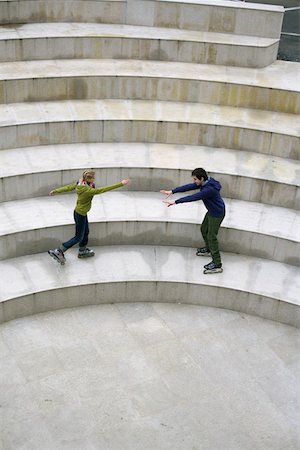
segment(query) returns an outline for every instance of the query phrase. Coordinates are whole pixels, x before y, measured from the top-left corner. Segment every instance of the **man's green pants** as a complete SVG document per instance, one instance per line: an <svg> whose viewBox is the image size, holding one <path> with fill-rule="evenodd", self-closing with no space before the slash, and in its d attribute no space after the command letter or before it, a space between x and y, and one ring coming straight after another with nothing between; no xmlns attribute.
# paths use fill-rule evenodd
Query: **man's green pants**
<svg viewBox="0 0 300 450"><path fill-rule="evenodd" d="M207 248L210 250L214 263L217 265L221 264L221 258L219 250L219 246L217 236L220 226L225 216L219 217L212 217L207 212L201 226L201 232Z"/></svg>

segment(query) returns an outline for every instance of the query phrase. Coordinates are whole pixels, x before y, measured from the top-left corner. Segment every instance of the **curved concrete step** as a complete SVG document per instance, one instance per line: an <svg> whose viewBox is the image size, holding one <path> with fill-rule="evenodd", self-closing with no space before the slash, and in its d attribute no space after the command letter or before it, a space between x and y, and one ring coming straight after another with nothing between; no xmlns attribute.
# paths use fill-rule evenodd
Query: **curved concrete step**
<svg viewBox="0 0 300 450"><path fill-rule="evenodd" d="M54 102L41 102L0 105L0 149L46 144L85 142L135 142L133 141L201 145L205 145L268 153L278 156L296 159L300 159L300 117L292 114L278 113L274 112L195 103L133 100L109 100L78 100Z"/></svg>
<svg viewBox="0 0 300 450"><path fill-rule="evenodd" d="M206 212L203 202L196 202L169 208L161 201L165 197L159 193L147 192L130 192L120 190L96 196L93 201L93 207L89 214L90 230L90 245L173 245L189 247L198 247L203 245L199 227ZM269 259L300 267L300 215L294 210L235 200L225 199L227 212L219 233L220 251L236 253ZM46 251L69 239L74 233L73 211L75 203L75 194L43 197L0 204L0 259L12 258ZM179 193L173 198L180 198Z"/></svg>
<svg viewBox="0 0 300 450"><path fill-rule="evenodd" d="M4 280L13 280L13 283L0 283L0 322L36 313L63 308L91 304L119 302L148 301L166 301L214 306L248 313L296 326L300 324L299 292L300 286L299 268L267 260L230 254L223 254L223 274L203 275L203 259L195 256L194 249L175 247L131 246L95 247L96 256L87 260L78 260L75 251L70 250L67 255L67 262L65 266L59 266L45 253L12 259L0 262L0 271Z"/></svg>
<svg viewBox="0 0 300 450"><path fill-rule="evenodd" d="M222 1L199 1L171 0L165 1L149 0L142 2L138 0L134 1L118 0L71 0L11 0L0 2L0 23L22 23L47 21L54 22L61 21L121 23L163 27L170 27L184 29L225 32L250 35L257 35L269 37L280 37L282 18L284 11L283 7L270 5L258 5L240 2Z"/></svg>
<svg viewBox="0 0 300 450"><path fill-rule="evenodd" d="M277 57L279 39L211 32L184 30L127 25L84 23L44 23L42 24L31 24L3 26L0 27L0 61L15 61L74 58L99 58L138 59L188 62L210 64L217 64L243 67L264 67L274 62Z"/></svg>
<svg viewBox="0 0 300 450"><path fill-rule="evenodd" d="M297 81L300 77L299 63L278 61L265 68L255 69L170 62L126 60L86 60L53 60L0 63L0 103L8 103L76 99L90 99L113 98L194 102L270 110L279 112L300 113L300 89Z"/></svg>
<svg viewBox="0 0 300 450"><path fill-rule="evenodd" d="M98 181L102 185L115 183L128 176L132 177L133 183L130 190L157 191L162 188L169 188L186 183L190 178L192 170L201 164L208 172L222 183L224 196L231 198L264 203L300 210L300 201L299 162L262 154L210 147L136 143L100 143L98 144L83 144L30 147L0 151L0 201L7 201L44 196L56 185L68 184L71 180L79 178L83 170L89 166L95 168Z"/></svg>

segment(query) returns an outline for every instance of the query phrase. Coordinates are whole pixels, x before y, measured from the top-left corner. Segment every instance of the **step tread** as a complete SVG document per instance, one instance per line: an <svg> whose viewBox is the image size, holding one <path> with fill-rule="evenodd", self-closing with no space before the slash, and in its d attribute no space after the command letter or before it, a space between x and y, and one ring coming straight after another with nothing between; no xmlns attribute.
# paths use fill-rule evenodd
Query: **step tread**
<svg viewBox="0 0 300 450"><path fill-rule="evenodd" d="M276 133L300 137L300 117L294 114L235 107L205 104L199 103L141 100L103 99L105 100L68 100L60 101L19 103L0 105L0 127L29 124L83 121L104 121L108 120L115 121L119 120L128 121L160 121L165 122L211 124L218 126L224 126Z"/></svg>
<svg viewBox="0 0 300 450"><path fill-rule="evenodd" d="M98 37L107 38L126 38L152 40L163 40L193 42L201 42L225 45L235 45L243 47L258 47L265 48L277 43L280 39L224 33L164 28L129 25L93 23L81 23L57 22L55 23L39 23L1 25L0 28L0 41L33 39L64 38Z"/></svg>
<svg viewBox="0 0 300 450"><path fill-rule="evenodd" d="M222 0L213 0L213 4L211 0L156 0L157 2L164 3L184 4L205 5L213 7L226 7L236 9L256 10L278 12L282 13L284 10L284 6L255 3L250 3L242 1Z"/></svg>
<svg viewBox="0 0 300 450"><path fill-rule="evenodd" d="M185 4L191 4L200 6L205 5L213 7L225 7L237 9L256 10L278 12L283 12L284 10L283 6L263 4L249 3L239 1L234 3L232 0L214 0L214 3L212 4L211 0L156 0L156 2L164 3ZM122 3L126 3L128 0L105 0L105 2L112 3L110 2ZM0 2L7 3L15 3L17 0L0 0ZM95 0L96 4L100 0ZM83 2L86 0L82 0L82 4ZM65 3L60 1L59 3ZM79 0L77 3L81 3Z"/></svg>
<svg viewBox="0 0 300 450"><path fill-rule="evenodd" d="M0 178L36 173L78 169L78 171L89 166L96 168L113 167L160 168L190 170L198 166L200 160L202 165L209 172L233 175L282 183L294 186L300 186L299 174L300 170L300 161L252 152L202 146L144 143L96 143L80 144L71 144L51 145L19 148L0 151Z"/></svg>
<svg viewBox="0 0 300 450"><path fill-rule="evenodd" d="M195 248L152 246L111 246L94 248L96 253L95 257L83 261L77 260L77 250L70 250L67 255L67 263L62 267L52 260L47 253L19 257L0 262L0 271L4 280L13 280L13 283L0 283L0 302L39 292L74 286L99 283L141 281L158 281L216 286L263 296L277 300L281 302L299 306L300 274L299 268L280 263L258 258L226 253L222 254L224 271L220 275L203 275L203 258L195 257Z"/></svg>
<svg viewBox="0 0 300 450"><path fill-rule="evenodd" d="M258 69L254 68L234 67L228 66L174 62L169 62L134 60L102 60L79 59L75 60L50 60L28 61L6 62L0 63L0 80L7 81L25 79L42 79L68 77L104 77L108 76L154 78L175 79L229 83L240 85L289 91L300 92L300 85L298 81L300 74L300 68L298 63L282 61L277 61L267 67Z"/></svg>
<svg viewBox="0 0 300 450"><path fill-rule="evenodd" d="M163 203L165 196L159 193L153 192L124 191L120 190L93 197L93 206L89 214L89 222L143 221L156 222L171 222L201 224L206 211L202 201L194 202L169 208ZM57 195L50 197L43 197L0 203L0 236L4 236L25 231L74 224L72 213L74 208L76 195L74 193ZM226 207L226 216L222 224L223 228L231 228L280 238L300 243L300 216L298 212L291 209L232 199L225 199ZM173 195L174 199L187 195L187 193Z"/></svg>

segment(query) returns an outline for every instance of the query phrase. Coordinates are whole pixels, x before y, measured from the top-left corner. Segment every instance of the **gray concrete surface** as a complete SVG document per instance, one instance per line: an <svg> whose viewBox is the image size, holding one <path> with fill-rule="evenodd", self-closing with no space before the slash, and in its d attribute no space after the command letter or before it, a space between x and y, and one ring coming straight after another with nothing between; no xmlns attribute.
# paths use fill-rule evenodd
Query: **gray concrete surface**
<svg viewBox="0 0 300 450"><path fill-rule="evenodd" d="M4 63L0 64L0 103L15 103L29 101L45 101L75 99L89 99L113 98L175 101L208 103L229 106L269 110L280 112L300 113L300 69L298 64L278 61L265 68L259 69L199 64L135 60L77 60L57 60L27 61Z"/></svg>
<svg viewBox="0 0 300 450"><path fill-rule="evenodd" d="M294 61L300 61L300 11L299 0L263 0L265 4L278 5L283 6L285 10L283 19L282 28L282 32L280 41L278 58L283 60ZM251 0L251 3L261 3L261 0Z"/></svg>
<svg viewBox="0 0 300 450"><path fill-rule="evenodd" d="M60 267L45 253L1 261L0 322L10 321L0 326L0 450L225 450L295 450L299 445L299 330L243 313L299 326L299 269L294 266L251 256L222 253L224 272L214 277L202 274L204 260L196 257L194 248L137 246L138 239L130 246L116 246L113 235L108 247L97 247L95 259L78 261L75 248L67 253L67 265ZM299 205L297 164L282 158L299 158L300 125L294 113L294 98L277 101L268 89L285 84L286 65L281 65L278 75L270 81L268 71L234 72L223 68L212 79L223 86L216 99L225 106L184 104L193 97L177 97L181 86L174 80L169 98L183 103L112 101L50 102L0 106L0 142L3 173L1 196L11 189L15 196L41 195L41 182L47 188L71 175L95 159L86 142L141 141L174 143L178 152L156 154L149 152L139 181L153 185L169 181L186 176L195 160L191 158L183 171L179 151L186 144L217 146L201 162L211 160L237 195L241 192L253 201L261 190L259 201L266 202L282 197ZM59 1L0 1L0 14L3 20L56 20L103 21L161 27L157 44L157 30L134 26L86 24L36 24L2 26L0 36L0 58L16 60L52 57L147 57L173 60L189 58L192 46L198 62L266 65L276 57L283 8L231 2L165 1ZM80 165L72 165L68 158L56 161L50 145L40 167L36 167L38 144L83 143ZM20 84L16 85L5 79L0 88L4 102L17 101L11 94L15 88L28 98L37 85L27 86L19 72L12 69ZM121 175L120 159L111 169L109 156L101 175L110 180ZM122 223L123 238L130 239L138 231L149 234L149 229L140 230ZM231 86L228 92L232 97L229 103L224 95L229 80L248 84L244 91ZM137 152L127 157L126 172L137 173ZM207 90L209 104L217 93L215 84ZM274 242L262 239L260 251L267 245L270 256ZM242 44L237 55L230 46L238 39ZM255 240L240 235L244 246L251 246ZM170 155L177 158L171 169L165 165ZM264 86L264 91L248 91L248 86ZM203 89L213 67L206 67ZM15 318L39 312L44 314L11 321ZM265 49L257 47L273 42L271 52ZM244 103L244 96L253 96L253 104ZM67 86L59 81L57 85L58 93ZM256 34L265 38L251 38L240 34ZM293 227L292 213L284 218ZM221 158L226 158L226 168L220 169ZM252 110L257 106L278 112ZM39 89L53 99L41 83ZM159 234L166 233L167 218ZM41 233L41 218L35 233ZM117 224L113 231L117 236L120 231ZM54 246L60 237L52 235ZM61 216L57 227L64 228ZM5 220L11 215L7 205ZM298 256L287 250L287 257ZM128 85L130 98L134 89ZM9 177L6 170L16 171ZM277 241L275 252L281 252ZM147 87L141 83L137 90ZM30 213L36 210L31 203ZM15 213L22 214L21 206Z"/></svg>
<svg viewBox="0 0 300 450"><path fill-rule="evenodd" d="M36 60L70 58L115 58L176 61L246 67L264 67L276 61L279 43L279 39L203 31L196 31L125 25L101 24L88 23L84 24L74 23L51 23L35 24L26 24L6 27L2 26L0 30L0 61L13 61Z"/></svg>
<svg viewBox="0 0 300 450"><path fill-rule="evenodd" d="M112 184L131 176L133 183L128 189L138 191L159 191L162 187L183 185L191 179L191 171L201 163L209 173L220 181L223 187L222 193L225 197L248 201L259 202L296 209L300 209L300 181L298 175L300 168L300 161L252 152L202 146L158 144L137 142L111 143L53 145L10 149L0 151L0 197L2 201L9 201L48 195L53 186L68 184L79 177L88 165L96 170L97 184L102 185ZM284 149L278 146L277 150L284 153ZM188 127L184 133L189 131Z"/></svg>
<svg viewBox="0 0 300 450"><path fill-rule="evenodd" d="M95 256L84 260L76 258L78 250L74 248L66 252L66 264L62 267L46 253L30 255L0 261L0 273L4 280L13 280L13 282L0 284L0 323L6 321L36 313L44 312L69 307L116 302L132 302L141 301L164 302L177 302L230 309L300 327L300 303L299 294L300 286L299 267L250 256L222 252L223 273L205 275L202 268L211 258L196 257L194 248L174 246L126 245L111 245L109 246L94 246ZM58 245L61 241L58 236L53 246Z"/></svg>
<svg viewBox="0 0 300 450"><path fill-rule="evenodd" d="M198 248L200 244L200 227L206 212L203 202L194 202L168 209L162 200L166 197L158 192L123 191L119 190L94 197L92 209L89 213L90 233L90 245L172 245ZM224 199L226 204L226 215L219 232L218 238L222 251L264 258L300 267L300 214L296 210L234 199ZM57 243L58 237L64 242L74 234L74 221L72 212L75 206L76 198L75 193L51 196L0 203L0 260L44 252ZM177 194L172 197L177 198L183 195Z"/></svg>
<svg viewBox="0 0 300 450"><path fill-rule="evenodd" d="M200 145L260 152L293 159L299 159L300 151L299 143L300 131L300 119L299 115L252 109L194 103L141 100L126 100L106 99L104 100L77 100L49 102L32 102L0 105L0 149L5 149L38 145L99 142L150 142Z"/></svg>
<svg viewBox="0 0 300 450"><path fill-rule="evenodd" d="M95 306L63 310L12 321L0 326L0 446L1 450L240 450L294 450L299 447L299 331L288 326L234 312L187 305L139 303Z"/></svg>
<svg viewBox="0 0 300 450"><path fill-rule="evenodd" d="M0 23L53 22L65 21L77 22L120 23L156 27L162 27L192 30L211 31L270 37L279 37L281 28L283 13L283 7L277 6L247 4L243 2L234 3L230 1L213 1L185 0L181 1L123 0L100 1L96 0L76 0L71 2L67 0L21 0L0 0Z"/></svg>

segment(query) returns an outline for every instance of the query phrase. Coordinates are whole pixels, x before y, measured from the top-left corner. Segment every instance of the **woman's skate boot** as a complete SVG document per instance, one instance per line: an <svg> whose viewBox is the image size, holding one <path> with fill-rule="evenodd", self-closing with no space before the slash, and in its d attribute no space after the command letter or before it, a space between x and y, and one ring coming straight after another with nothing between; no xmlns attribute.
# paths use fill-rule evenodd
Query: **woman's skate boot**
<svg viewBox="0 0 300 450"><path fill-rule="evenodd" d="M48 252L49 255L58 262L62 265L64 265L66 261L65 256L64 258L64 253L58 248L54 249L50 249Z"/></svg>

